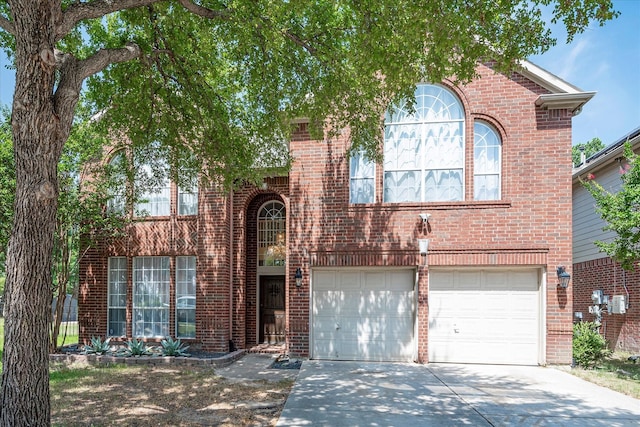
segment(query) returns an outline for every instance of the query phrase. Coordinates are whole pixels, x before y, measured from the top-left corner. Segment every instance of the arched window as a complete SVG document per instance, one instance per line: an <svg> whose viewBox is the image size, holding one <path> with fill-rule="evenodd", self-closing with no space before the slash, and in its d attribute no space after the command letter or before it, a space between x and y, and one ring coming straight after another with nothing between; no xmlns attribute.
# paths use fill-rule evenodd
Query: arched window
<svg viewBox="0 0 640 427"><path fill-rule="evenodd" d="M464 196L464 137L465 117L461 102L450 90L438 85L422 84L417 86L415 94L415 111L411 112L406 104L388 109L385 120L384 165L384 202L415 202L460 201Z"/></svg>
<svg viewBox="0 0 640 427"><path fill-rule="evenodd" d="M284 266L286 257L286 213L284 204L278 201L270 201L263 205L259 212L258 219L258 266Z"/></svg>
<svg viewBox="0 0 640 427"><path fill-rule="evenodd" d="M502 144L498 133L493 127L486 123L481 121L474 122L474 200L499 200L501 197L501 152Z"/></svg>

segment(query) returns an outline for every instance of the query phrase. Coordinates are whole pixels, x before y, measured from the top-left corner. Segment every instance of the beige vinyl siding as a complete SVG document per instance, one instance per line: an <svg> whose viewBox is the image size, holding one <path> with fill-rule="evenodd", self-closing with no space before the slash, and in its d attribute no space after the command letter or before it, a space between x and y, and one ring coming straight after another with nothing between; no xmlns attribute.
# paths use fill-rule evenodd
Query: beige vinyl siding
<svg viewBox="0 0 640 427"><path fill-rule="evenodd" d="M614 233L610 231L602 231L606 224L596 211L595 201L586 189L579 182L573 186L573 263L578 263L596 259L602 258L607 256L593 242L597 240L602 241L610 240L614 237ZM609 191L617 191L621 185L620 175L617 162L615 162L606 169L595 172L596 180L602 186Z"/></svg>

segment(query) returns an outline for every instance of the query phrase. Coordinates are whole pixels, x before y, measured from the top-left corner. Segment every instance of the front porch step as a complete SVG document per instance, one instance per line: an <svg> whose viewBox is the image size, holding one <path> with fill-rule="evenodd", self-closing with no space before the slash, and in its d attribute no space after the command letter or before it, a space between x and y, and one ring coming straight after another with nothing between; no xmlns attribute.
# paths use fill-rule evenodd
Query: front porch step
<svg viewBox="0 0 640 427"><path fill-rule="evenodd" d="M274 344L262 343L264 344L259 344L248 349L247 353L271 354L282 354L286 352L286 347L285 343L278 344Z"/></svg>

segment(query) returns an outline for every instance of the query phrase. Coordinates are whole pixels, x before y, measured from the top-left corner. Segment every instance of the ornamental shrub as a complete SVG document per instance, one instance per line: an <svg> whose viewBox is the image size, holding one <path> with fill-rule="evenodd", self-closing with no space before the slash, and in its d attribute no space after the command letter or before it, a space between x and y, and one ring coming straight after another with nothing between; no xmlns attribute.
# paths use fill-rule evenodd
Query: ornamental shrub
<svg viewBox="0 0 640 427"><path fill-rule="evenodd" d="M606 340L598 333L599 324L594 322L579 322L574 325L573 332L573 356L574 362L577 366L581 366L585 368L591 368L604 358L611 354L611 351L608 349Z"/></svg>

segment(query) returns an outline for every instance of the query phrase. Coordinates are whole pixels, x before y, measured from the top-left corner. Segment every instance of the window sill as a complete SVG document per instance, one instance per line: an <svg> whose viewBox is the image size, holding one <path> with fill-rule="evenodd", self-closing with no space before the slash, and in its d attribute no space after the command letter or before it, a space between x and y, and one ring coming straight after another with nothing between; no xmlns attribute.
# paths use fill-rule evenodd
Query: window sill
<svg viewBox="0 0 640 427"><path fill-rule="evenodd" d="M153 216L149 215L147 216L134 216L134 220L140 222L163 221L169 221L171 218L171 216Z"/></svg>
<svg viewBox="0 0 640 427"><path fill-rule="evenodd" d="M392 203L386 202L382 203L354 204L349 204L349 210L358 211L366 210L389 211L413 211L419 209L442 210L456 210L479 209L504 209L511 208L512 202L505 200L500 200L496 201L470 201L448 202L408 202Z"/></svg>
<svg viewBox="0 0 640 427"><path fill-rule="evenodd" d="M195 220L199 217L198 216L197 214L192 214L188 215L177 215L177 220L182 221Z"/></svg>

